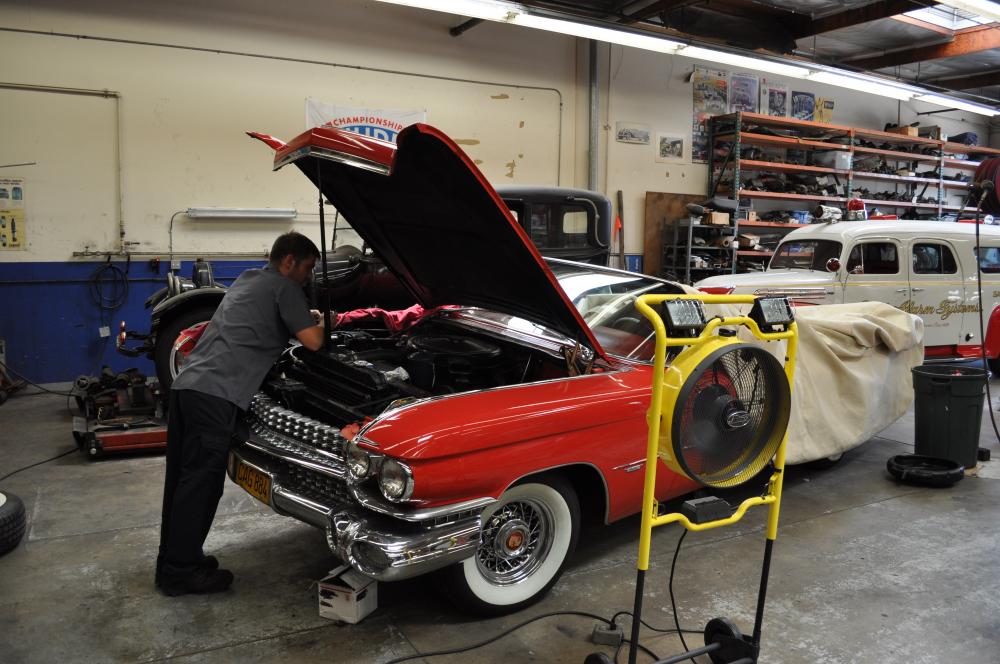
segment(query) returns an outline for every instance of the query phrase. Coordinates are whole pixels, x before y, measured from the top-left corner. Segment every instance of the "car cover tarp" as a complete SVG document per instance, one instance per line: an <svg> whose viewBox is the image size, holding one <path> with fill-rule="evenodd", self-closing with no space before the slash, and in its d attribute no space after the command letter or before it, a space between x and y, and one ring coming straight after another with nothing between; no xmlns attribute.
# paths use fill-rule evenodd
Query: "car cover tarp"
<svg viewBox="0 0 1000 664"><path fill-rule="evenodd" d="M881 302L857 303L795 307L799 339L786 460L789 465L837 455L862 444L905 414L913 399L911 368L923 363L923 319ZM762 344L783 362L785 341ZM738 307L706 306L707 315L734 314ZM761 343L743 328L739 333L740 339Z"/></svg>

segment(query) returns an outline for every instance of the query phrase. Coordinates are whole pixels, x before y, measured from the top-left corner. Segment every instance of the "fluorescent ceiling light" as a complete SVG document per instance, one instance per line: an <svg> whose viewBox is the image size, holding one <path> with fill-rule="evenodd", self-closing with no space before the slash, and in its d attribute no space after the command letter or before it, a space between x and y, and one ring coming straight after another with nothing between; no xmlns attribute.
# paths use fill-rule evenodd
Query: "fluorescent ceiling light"
<svg viewBox="0 0 1000 664"><path fill-rule="evenodd" d="M847 75L826 71L817 71L809 74L806 78L813 81L854 90L865 93L887 97L905 101L912 99L916 93L910 90L904 89L887 82L883 83L868 77L860 77Z"/></svg>
<svg viewBox="0 0 1000 664"><path fill-rule="evenodd" d="M806 68L777 62L694 46L686 46L676 51L677 55L723 64L797 78L804 78L810 71Z"/></svg>
<svg viewBox="0 0 1000 664"><path fill-rule="evenodd" d="M297 215L297 210L293 208L234 208L212 207L192 207L186 209L186 216L192 219L263 219L286 220L295 219Z"/></svg>
<svg viewBox="0 0 1000 664"><path fill-rule="evenodd" d="M407 6L492 21L505 21L509 19L509 14L517 9L511 5L490 0L379 0L386 3Z"/></svg>
<svg viewBox="0 0 1000 664"><path fill-rule="evenodd" d="M939 0L939 3L944 5L976 14L981 17L996 21L1000 20L1000 3L994 2L987 0Z"/></svg>
<svg viewBox="0 0 1000 664"><path fill-rule="evenodd" d="M649 35L645 35L569 21L555 19L524 13L514 13L509 21L514 24L568 35L647 50L665 53L673 53L684 44L678 42Z"/></svg>
<svg viewBox="0 0 1000 664"><path fill-rule="evenodd" d="M937 94L920 94L914 100L937 105L947 108L951 108L970 112L991 117L1000 115L1000 111L989 107Z"/></svg>
<svg viewBox="0 0 1000 664"><path fill-rule="evenodd" d="M532 14L524 7L515 3L496 0L378 0L385 3L407 6L516 25L657 52L680 55L718 64L812 81L904 101L916 99L930 103L989 116L1000 115L998 111L985 106L934 94L921 94L921 90L903 85L896 85L878 78L861 74L839 73L827 70L814 71L804 66L695 46L653 36ZM953 0L944 4L1000 20L1000 3L983 0Z"/></svg>

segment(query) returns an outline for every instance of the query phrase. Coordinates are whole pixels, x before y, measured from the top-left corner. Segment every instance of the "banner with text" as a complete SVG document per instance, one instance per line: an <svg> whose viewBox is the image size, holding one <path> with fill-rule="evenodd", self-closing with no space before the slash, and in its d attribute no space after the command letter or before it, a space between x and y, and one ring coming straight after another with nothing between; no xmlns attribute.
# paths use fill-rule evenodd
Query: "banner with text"
<svg viewBox="0 0 1000 664"><path fill-rule="evenodd" d="M323 126L343 129L381 140L395 142L398 133L405 127L418 122L426 122L426 110L372 109L368 108L348 107L328 103L311 98L306 98L306 127L310 128Z"/></svg>

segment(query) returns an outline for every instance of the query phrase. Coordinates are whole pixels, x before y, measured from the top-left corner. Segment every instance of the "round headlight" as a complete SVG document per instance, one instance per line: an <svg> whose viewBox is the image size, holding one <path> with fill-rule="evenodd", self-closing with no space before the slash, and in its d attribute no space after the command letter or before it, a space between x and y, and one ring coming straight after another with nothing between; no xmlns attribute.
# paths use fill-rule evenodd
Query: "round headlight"
<svg viewBox="0 0 1000 664"><path fill-rule="evenodd" d="M371 458L368 452L361 448L355 441L350 441L346 448L346 461L350 475L355 480L359 481L365 479L369 474L371 467Z"/></svg>
<svg viewBox="0 0 1000 664"><path fill-rule="evenodd" d="M393 502L401 502L406 500L412 495L413 487L412 471L407 465L394 459L385 459L382 464L379 475L379 482L381 491L384 497Z"/></svg>

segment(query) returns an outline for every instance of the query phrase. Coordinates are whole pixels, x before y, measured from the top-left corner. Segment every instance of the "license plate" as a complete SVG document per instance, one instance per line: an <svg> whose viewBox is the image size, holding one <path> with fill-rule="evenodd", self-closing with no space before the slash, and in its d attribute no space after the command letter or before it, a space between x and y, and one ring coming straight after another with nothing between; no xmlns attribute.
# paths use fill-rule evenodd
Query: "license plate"
<svg viewBox="0 0 1000 664"><path fill-rule="evenodd" d="M238 462L235 479L236 483L253 496L266 504L269 504L271 481L269 476L241 462Z"/></svg>

